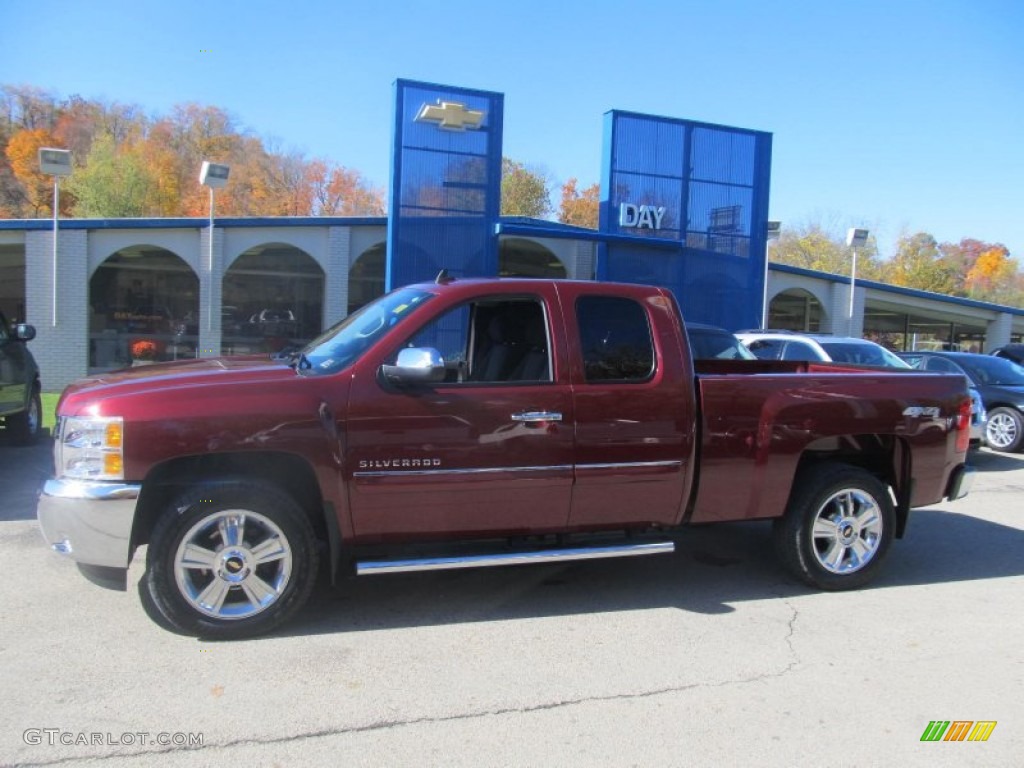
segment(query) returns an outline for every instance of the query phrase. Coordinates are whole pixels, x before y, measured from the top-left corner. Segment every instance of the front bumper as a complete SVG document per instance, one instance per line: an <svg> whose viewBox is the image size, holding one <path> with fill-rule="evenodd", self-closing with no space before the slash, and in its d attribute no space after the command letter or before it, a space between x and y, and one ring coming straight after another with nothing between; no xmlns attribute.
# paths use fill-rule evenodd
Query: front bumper
<svg viewBox="0 0 1024 768"><path fill-rule="evenodd" d="M141 485L104 482L90 482L48 479L41 490L37 508L37 515L44 538L54 551L68 556L80 564L124 569L128 567L130 556L130 542L136 507L141 489Z"/></svg>

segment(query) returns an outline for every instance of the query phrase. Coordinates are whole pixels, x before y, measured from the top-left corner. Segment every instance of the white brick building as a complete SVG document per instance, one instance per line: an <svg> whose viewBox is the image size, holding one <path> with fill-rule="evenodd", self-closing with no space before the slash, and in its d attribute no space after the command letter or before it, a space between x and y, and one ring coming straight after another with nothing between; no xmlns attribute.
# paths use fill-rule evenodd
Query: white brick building
<svg viewBox="0 0 1024 768"><path fill-rule="evenodd" d="M207 219L69 220L60 223L55 276L51 220L0 221L0 307L10 319L26 320L38 329L31 348L41 368L44 391L56 391L86 374L132 364L135 357L163 359L273 350L309 339L382 291L387 220L382 218L217 219L211 252ZM849 278L771 264L769 275L770 326L856 335L887 336L890 344L907 349L922 342L951 344L987 350L1024 336L1024 311L860 281L856 283L853 318L849 317ZM500 274L592 279L600 233L550 223L508 218L498 228Z"/></svg>

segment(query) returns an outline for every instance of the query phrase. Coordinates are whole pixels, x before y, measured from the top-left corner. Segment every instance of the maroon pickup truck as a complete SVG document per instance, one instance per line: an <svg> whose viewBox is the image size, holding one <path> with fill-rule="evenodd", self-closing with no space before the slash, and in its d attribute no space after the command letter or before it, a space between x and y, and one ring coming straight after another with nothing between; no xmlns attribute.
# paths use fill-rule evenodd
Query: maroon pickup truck
<svg viewBox="0 0 1024 768"><path fill-rule="evenodd" d="M76 560L88 576L123 586L135 548L148 543L144 590L164 618L177 630L209 637L243 637L270 630L294 614L308 598L322 558L337 576L667 553L680 526L722 521L774 519L774 538L782 563L803 581L825 590L858 587L874 577L894 537L902 537L910 509L965 495L972 475L966 464L971 403L962 377L777 361L693 361L680 313L670 293L660 288L590 282L527 280L439 280L396 290L350 316L289 358L239 357L176 362L98 375L71 385L59 401L55 448L56 477L45 483L37 514L51 548Z"/></svg>

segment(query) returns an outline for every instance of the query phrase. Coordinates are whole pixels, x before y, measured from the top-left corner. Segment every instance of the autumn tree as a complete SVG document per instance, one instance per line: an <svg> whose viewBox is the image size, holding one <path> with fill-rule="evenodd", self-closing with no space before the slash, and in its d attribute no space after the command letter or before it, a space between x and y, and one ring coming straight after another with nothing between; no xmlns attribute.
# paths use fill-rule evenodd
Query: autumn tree
<svg viewBox="0 0 1024 768"><path fill-rule="evenodd" d="M160 120L150 126L144 139L138 142L136 146L140 158L150 170L155 180L156 185L152 192L152 205L153 215L169 217L183 215L182 194L182 185L191 181L192 185L198 185L197 173L190 181L181 165L181 161L174 148L173 137L173 128L168 120Z"/></svg>
<svg viewBox="0 0 1024 768"><path fill-rule="evenodd" d="M312 192L312 214L326 216L382 216L385 210L383 192L372 187L357 171L334 165L323 159L318 159L307 164L306 177Z"/></svg>
<svg viewBox="0 0 1024 768"><path fill-rule="evenodd" d="M6 132L9 136L20 130L52 129L58 112L58 100L53 94L38 87L28 86L3 85L0 89L0 133Z"/></svg>
<svg viewBox="0 0 1024 768"><path fill-rule="evenodd" d="M232 176L228 187L217 192L217 210L222 215L246 215L244 207L235 204L233 199L244 196L244 186L234 187L237 178L236 167L241 167L244 154L244 139L236 129L233 118L225 111L215 107L188 103L175 106L166 120L166 129L169 133L168 142L176 157L176 183L181 195L181 215L202 216L208 214L208 191L198 183L199 168L204 160L232 165Z"/></svg>
<svg viewBox="0 0 1024 768"><path fill-rule="evenodd" d="M48 212L52 214L54 177L42 173L39 166L38 152L41 147L60 146L51 132L44 128L18 130L9 140L5 151L12 173L19 183L30 214L35 217L39 217ZM61 211L65 213L71 208L72 200L61 199Z"/></svg>
<svg viewBox="0 0 1024 768"><path fill-rule="evenodd" d="M508 158L502 158L501 200L501 214L511 216L523 216L535 218L543 218L552 212L549 191L549 182L543 172L529 169L524 165Z"/></svg>
<svg viewBox="0 0 1024 768"><path fill-rule="evenodd" d="M1017 279L1019 268L1017 260L1010 257L1007 249L1001 245L994 245L981 252L964 279L968 294L972 298L999 303L1011 303L1019 300Z"/></svg>
<svg viewBox="0 0 1024 768"><path fill-rule="evenodd" d="M53 129L53 134L60 147L70 150L75 158L85 158L91 149L94 137L102 130L102 106L73 95L66 101L56 117Z"/></svg>
<svg viewBox="0 0 1024 768"><path fill-rule="evenodd" d="M577 188L578 181L573 176L563 185L558 220L565 224L593 229L597 229L599 223L600 186L595 183L579 192Z"/></svg>

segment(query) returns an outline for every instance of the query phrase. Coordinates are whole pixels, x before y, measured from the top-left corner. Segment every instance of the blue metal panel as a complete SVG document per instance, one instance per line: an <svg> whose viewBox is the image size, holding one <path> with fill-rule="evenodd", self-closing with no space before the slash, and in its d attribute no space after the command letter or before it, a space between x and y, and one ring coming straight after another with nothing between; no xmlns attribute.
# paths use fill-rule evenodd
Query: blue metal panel
<svg viewBox="0 0 1024 768"><path fill-rule="evenodd" d="M771 138L767 133L654 116L614 111L606 115L600 230L610 238L598 251L597 274L599 279L659 284L673 291L689 319L735 328L759 325L763 295ZM623 235L632 236L630 243L620 240ZM676 245L666 252L666 240Z"/></svg>
<svg viewBox="0 0 1024 768"><path fill-rule="evenodd" d="M501 158L503 106L503 94L409 81L397 80L396 89L386 276L386 290L434 278L443 267L456 276L497 276L497 246L494 229L500 210Z"/></svg>

